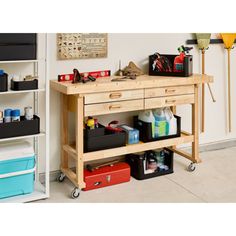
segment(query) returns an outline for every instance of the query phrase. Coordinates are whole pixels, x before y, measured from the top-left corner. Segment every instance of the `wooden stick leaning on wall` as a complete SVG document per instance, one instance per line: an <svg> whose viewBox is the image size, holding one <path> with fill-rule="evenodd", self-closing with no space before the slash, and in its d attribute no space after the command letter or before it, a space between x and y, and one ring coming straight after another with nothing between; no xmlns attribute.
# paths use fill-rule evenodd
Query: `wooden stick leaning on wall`
<svg viewBox="0 0 236 236"><path fill-rule="evenodd" d="M233 131L232 130L231 121L231 84L230 79L231 81L230 74L230 54L231 48L227 48L228 56L228 124L229 132Z"/></svg>

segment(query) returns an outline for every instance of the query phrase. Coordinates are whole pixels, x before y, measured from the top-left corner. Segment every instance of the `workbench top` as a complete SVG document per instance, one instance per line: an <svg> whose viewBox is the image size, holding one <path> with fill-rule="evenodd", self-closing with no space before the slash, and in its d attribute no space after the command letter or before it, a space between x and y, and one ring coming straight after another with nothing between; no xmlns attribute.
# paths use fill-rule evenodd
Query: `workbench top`
<svg viewBox="0 0 236 236"><path fill-rule="evenodd" d="M70 95L77 94L83 94L94 93L115 91L124 90L140 89L149 88L153 88L171 86L192 85L196 84L209 83L213 83L213 76L207 75L195 74L189 77L177 77L151 76L147 75L137 76L136 80L130 80L130 79L123 81L115 82L110 80L121 77L117 76L112 76L99 78L94 82L88 82L84 84L82 83L73 84L72 82L59 82L56 80L51 80L50 82L51 88L55 90L64 94Z"/></svg>

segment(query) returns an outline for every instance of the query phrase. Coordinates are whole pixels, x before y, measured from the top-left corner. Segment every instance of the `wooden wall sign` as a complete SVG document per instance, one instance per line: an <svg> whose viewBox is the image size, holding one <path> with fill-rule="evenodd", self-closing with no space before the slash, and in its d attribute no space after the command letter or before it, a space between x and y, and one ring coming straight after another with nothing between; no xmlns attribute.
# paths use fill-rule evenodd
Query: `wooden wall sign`
<svg viewBox="0 0 236 236"><path fill-rule="evenodd" d="M61 60L76 59L97 58L103 58L107 57L107 45L108 37L107 33L58 33L57 36L57 51L58 59Z"/></svg>

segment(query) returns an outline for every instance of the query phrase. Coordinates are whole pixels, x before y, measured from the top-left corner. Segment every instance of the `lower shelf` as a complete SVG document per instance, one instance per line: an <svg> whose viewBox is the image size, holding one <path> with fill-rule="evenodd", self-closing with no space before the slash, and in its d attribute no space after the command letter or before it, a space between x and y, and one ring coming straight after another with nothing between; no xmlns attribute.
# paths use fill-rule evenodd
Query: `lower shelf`
<svg viewBox="0 0 236 236"><path fill-rule="evenodd" d="M33 193L29 194L21 195L8 198L2 199L0 199L0 203L22 203L31 202L33 201L45 199L49 197L46 193L45 188L41 183L37 182L35 184L35 191Z"/></svg>
<svg viewBox="0 0 236 236"><path fill-rule="evenodd" d="M167 147L176 146L186 143L190 143L194 141L194 136L191 134L186 133L188 132L182 132L180 137L162 140L144 143L140 142L139 144L126 145L126 146L115 148L98 151L91 152L85 153L83 155L83 160L84 162L102 159L112 157L128 154L133 153L141 152L149 150ZM74 146L66 145L64 145L63 148L68 154L76 160L77 156L76 151Z"/></svg>
<svg viewBox="0 0 236 236"><path fill-rule="evenodd" d="M24 136L20 136L9 138L0 139L0 142L10 141L22 139L31 138L45 136L45 132L40 132L39 134L29 135Z"/></svg>

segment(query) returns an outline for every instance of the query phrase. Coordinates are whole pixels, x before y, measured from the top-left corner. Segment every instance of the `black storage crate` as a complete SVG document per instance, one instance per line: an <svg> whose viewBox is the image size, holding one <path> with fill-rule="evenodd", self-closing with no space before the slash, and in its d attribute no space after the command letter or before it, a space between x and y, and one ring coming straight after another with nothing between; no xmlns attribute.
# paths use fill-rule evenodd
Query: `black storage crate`
<svg viewBox="0 0 236 236"><path fill-rule="evenodd" d="M15 81L11 80L11 90L17 91L24 90L29 90L38 89L38 80L36 79L29 81Z"/></svg>
<svg viewBox="0 0 236 236"><path fill-rule="evenodd" d="M7 138L16 137L21 136L32 135L40 133L40 119L38 116L34 115L34 119L32 120L26 120L24 116L21 116L21 118L19 122L0 123L0 139Z"/></svg>
<svg viewBox="0 0 236 236"><path fill-rule="evenodd" d="M166 139L178 137L180 137L181 133L181 117L174 115L177 120L177 134L173 135L164 136L156 138L153 138L152 135L152 127L151 123L147 122L144 122L138 119L138 116L134 116L134 128L138 129L139 131L139 137L140 141L144 142L148 142L161 140Z"/></svg>
<svg viewBox="0 0 236 236"><path fill-rule="evenodd" d="M173 173L174 172L173 167L173 157L174 155L172 151L166 148L164 149L165 155L164 164L168 166L170 168L167 170L157 171L157 172L146 174L144 172L145 168L146 158L147 158L146 153L138 154L130 154L126 155L126 162L130 165L131 169L131 176L138 180L142 180L160 176Z"/></svg>
<svg viewBox="0 0 236 236"><path fill-rule="evenodd" d="M0 75L0 92L3 92L8 91L8 74L4 73L3 75Z"/></svg>
<svg viewBox="0 0 236 236"><path fill-rule="evenodd" d="M37 48L37 34L33 33L1 33L0 36L0 59L1 61L22 60L35 60L37 56L36 54Z"/></svg>
<svg viewBox="0 0 236 236"><path fill-rule="evenodd" d="M100 130L99 128L90 130L84 130L84 152L89 152L107 149L119 147L127 145L126 144L126 133L124 132L116 133L118 132L112 132L105 129L105 127L100 125L101 126Z"/></svg>
<svg viewBox="0 0 236 236"><path fill-rule="evenodd" d="M94 129L84 129L84 136L85 138L89 138L94 137L101 136L105 135L105 126L104 126L100 124L98 124L98 128Z"/></svg>
<svg viewBox="0 0 236 236"><path fill-rule="evenodd" d="M155 59L155 55L151 55L150 57L149 55L149 75L160 76L166 76L183 77L187 77L192 75L193 73L193 59L192 55L186 55L186 57L184 59L183 68L183 72L160 72L154 69L153 68L153 63ZM174 60L177 55L173 55L161 54L161 56L164 56L168 58L172 66L172 71L174 68Z"/></svg>

